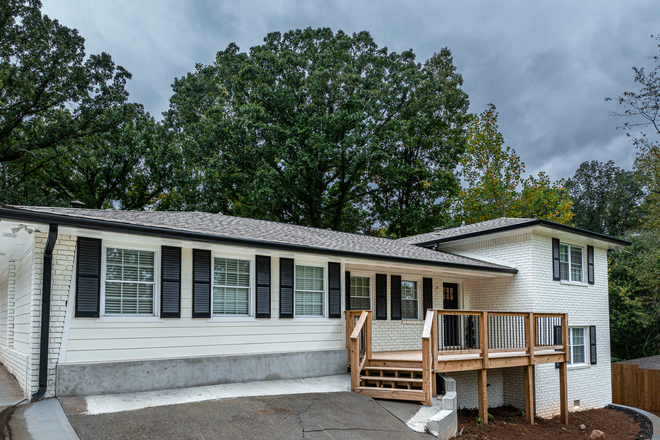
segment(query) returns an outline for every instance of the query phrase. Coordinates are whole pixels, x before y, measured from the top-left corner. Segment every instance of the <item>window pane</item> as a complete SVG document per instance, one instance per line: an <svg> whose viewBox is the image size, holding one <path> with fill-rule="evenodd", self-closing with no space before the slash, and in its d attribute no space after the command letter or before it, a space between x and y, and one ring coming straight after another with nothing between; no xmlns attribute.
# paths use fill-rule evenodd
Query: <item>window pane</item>
<svg viewBox="0 0 660 440"><path fill-rule="evenodd" d="M214 287L213 292L213 315L238 315L247 316L249 313L249 289L245 288L223 287Z"/></svg>
<svg viewBox="0 0 660 440"><path fill-rule="evenodd" d="M571 281L582 282L582 249L575 247L571 247Z"/></svg>
<svg viewBox="0 0 660 440"><path fill-rule="evenodd" d="M106 248L105 314L127 314L154 315L154 288L153 284L155 273L155 252L114 248Z"/></svg>
<svg viewBox="0 0 660 440"><path fill-rule="evenodd" d="M350 310L370 310L370 277L350 277Z"/></svg>
<svg viewBox="0 0 660 440"><path fill-rule="evenodd" d="M568 262L569 260L568 256L569 254L569 247L568 245L560 244L560 261L563 262Z"/></svg>
<svg viewBox="0 0 660 440"><path fill-rule="evenodd" d="M578 364L585 363L585 359L584 346L577 346L573 348L573 359L571 363L576 364Z"/></svg>
<svg viewBox="0 0 660 440"><path fill-rule="evenodd" d="M570 364L576 364L585 363L584 328L570 328L570 335L571 355Z"/></svg>
<svg viewBox="0 0 660 440"><path fill-rule="evenodd" d="M214 258L214 285L219 286L249 287L250 281L250 268L249 261L223 258Z"/></svg>
<svg viewBox="0 0 660 440"><path fill-rule="evenodd" d="M401 284L402 312L402 319L418 319L418 312L417 289L417 282L413 281L402 281Z"/></svg>
<svg viewBox="0 0 660 440"><path fill-rule="evenodd" d="M560 279L563 280L568 281L569 279L569 263L567 262L560 262Z"/></svg>
<svg viewBox="0 0 660 440"><path fill-rule="evenodd" d="M222 258L214 258L213 288L212 309L213 315L230 315L249 316L250 276L250 262L246 260L242 260Z"/></svg>
<svg viewBox="0 0 660 440"><path fill-rule="evenodd" d="M296 265L296 289L294 293L294 311L296 316L323 316L323 300L324 290L323 267L317 267Z"/></svg>

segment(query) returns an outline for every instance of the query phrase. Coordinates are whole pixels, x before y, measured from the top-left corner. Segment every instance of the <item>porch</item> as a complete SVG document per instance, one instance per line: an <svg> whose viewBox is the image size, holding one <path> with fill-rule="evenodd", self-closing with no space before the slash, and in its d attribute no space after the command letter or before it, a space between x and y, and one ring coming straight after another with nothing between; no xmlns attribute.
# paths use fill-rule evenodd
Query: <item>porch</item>
<svg viewBox="0 0 660 440"><path fill-rule="evenodd" d="M477 371L477 381L479 414L484 423L488 423L487 396L488 369L519 367L524 368L525 412L528 423L534 423L534 365L550 363L556 363L559 367L561 423L568 423L567 374L568 351L565 343L568 339L568 315L556 313L534 313L428 309L425 315L421 350L372 351L372 311L346 311L346 344L349 351L349 367L351 371L351 388L355 392L377 398L418 401L428 406L437 394L438 374L468 371Z"/></svg>

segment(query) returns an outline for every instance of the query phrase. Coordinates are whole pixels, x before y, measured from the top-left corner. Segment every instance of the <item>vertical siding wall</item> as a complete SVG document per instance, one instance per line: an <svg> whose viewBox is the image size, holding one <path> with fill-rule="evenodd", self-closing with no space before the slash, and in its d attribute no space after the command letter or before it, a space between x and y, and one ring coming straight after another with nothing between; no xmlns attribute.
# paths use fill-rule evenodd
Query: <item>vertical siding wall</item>
<svg viewBox="0 0 660 440"><path fill-rule="evenodd" d="M210 248L214 256L228 256L232 258L253 258L255 254L271 255L271 318L264 319L248 318L192 318L192 247L182 247L182 259L181 318L130 318L126 317L84 318L66 317L70 320L65 354L59 358L64 363L95 362L205 356L270 352L305 351L343 349L345 344L342 334L343 319L313 318L279 319L279 257L291 258L290 254L271 252L261 253L257 251L232 247L200 245L200 248ZM295 263L327 267L329 259L317 257L296 257ZM132 243L116 244L131 249Z"/></svg>
<svg viewBox="0 0 660 440"><path fill-rule="evenodd" d="M3 328L1 333L4 337L0 341L0 361L5 367L16 379L20 387L27 395L30 390L30 376L29 372L30 346L29 342L31 321L31 295L33 272L33 251L31 247L19 260L9 262L6 274L6 289L3 278L0 297L3 305L2 310L6 310L6 317L2 320Z"/></svg>
<svg viewBox="0 0 660 440"><path fill-rule="evenodd" d="M9 294L8 287L8 281L9 276L8 269L0 276L0 345L6 347L7 347L8 319L8 305L9 301L8 294Z"/></svg>

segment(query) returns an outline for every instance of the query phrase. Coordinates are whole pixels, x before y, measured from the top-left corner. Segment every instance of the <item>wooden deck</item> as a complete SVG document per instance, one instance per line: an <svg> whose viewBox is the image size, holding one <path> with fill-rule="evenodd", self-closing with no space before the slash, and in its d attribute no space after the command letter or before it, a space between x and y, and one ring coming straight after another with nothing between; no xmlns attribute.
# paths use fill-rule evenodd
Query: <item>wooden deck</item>
<svg viewBox="0 0 660 440"><path fill-rule="evenodd" d="M356 392L378 398L421 401L425 405L431 405L439 374L463 371L477 371L479 416L487 423L487 373L489 369L524 367L525 411L529 423L534 424L533 365L556 362L559 366L561 423L568 424L567 367L568 315L556 313L497 312L429 309L426 314L421 350L382 351L372 352L371 311L346 311L347 346L349 353L352 389Z"/></svg>

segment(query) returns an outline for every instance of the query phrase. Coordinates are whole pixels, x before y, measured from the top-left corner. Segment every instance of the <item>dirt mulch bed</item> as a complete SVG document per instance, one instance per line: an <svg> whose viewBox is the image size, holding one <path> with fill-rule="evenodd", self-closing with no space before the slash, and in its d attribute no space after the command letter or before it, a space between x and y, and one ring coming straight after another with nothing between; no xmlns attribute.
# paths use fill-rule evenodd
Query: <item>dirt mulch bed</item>
<svg viewBox="0 0 660 440"><path fill-rule="evenodd" d="M565 440L581 440L588 439L592 431L597 429L605 433L605 439L630 440L642 440L651 438L652 432L648 430L650 423L645 417L633 417L625 412L609 408L573 412L569 413L569 425L562 425L559 420L559 416L549 419L535 418L535 426L528 425L522 412L512 407L489 408L489 413L493 416L488 425L478 426L477 421L478 414L476 410L458 410L458 431L460 435L453 438L458 440L467 439L509 440L514 439L546 440L558 438ZM579 430L582 424L586 426L586 430Z"/></svg>

